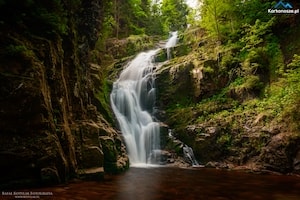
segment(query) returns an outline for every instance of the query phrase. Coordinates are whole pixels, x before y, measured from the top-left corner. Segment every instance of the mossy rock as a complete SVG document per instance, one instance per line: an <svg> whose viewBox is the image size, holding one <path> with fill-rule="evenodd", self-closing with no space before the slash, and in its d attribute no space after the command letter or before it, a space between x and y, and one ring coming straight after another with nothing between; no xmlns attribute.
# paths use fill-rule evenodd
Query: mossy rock
<svg viewBox="0 0 300 200"><path fill-rule="evenodd" d="M118 155L118 151L117 151L115 142L113 138L106 136L101 136L100 139L104 156L105 163L110 162L117 162Z"/></svg>
<svg viewBox="0 0 300 200"><path fill-rule="evenodd" d="M81 152L82 153L81 166L83 168L88 168L103 167L104 157L103 153L99 147L95 146L88 146L83 148Z"/></svg>
<svg viewBox="0 0 300 200"><path fill-rule="evenodd" d="M168 58L167 59L167 54L166 49L161 49L154 57L154 61L157 62L163 62L167 60Z"/></svg>

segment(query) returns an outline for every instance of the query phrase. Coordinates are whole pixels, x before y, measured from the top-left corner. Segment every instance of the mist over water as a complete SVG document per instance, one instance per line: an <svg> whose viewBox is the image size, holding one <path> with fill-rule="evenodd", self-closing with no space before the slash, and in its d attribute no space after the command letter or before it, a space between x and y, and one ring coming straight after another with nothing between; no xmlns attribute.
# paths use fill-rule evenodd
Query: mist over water
<svg viewBox="0 0 300 200"><path fill-rule="evenodd" d="M165 47L167 50L167 56L168 60L172 58L171 53L171 48L174 47L177 43L178 37L178 33L176 30L175 32L171 32L171 36L168 40L165 46Z"/></svg>

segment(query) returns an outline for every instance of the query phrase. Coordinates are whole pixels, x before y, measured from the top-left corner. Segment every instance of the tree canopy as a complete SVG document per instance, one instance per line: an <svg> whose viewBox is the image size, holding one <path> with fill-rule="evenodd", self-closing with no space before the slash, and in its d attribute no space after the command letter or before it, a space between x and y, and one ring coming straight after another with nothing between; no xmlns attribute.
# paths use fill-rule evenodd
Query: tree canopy
<svg viewBox="0 0 300 200"><path fill-rule="evenodd" d="M176 1L178 0L164 0L160 1L144 0L115 0L111 1L107 1L111 4L106 8L108 15L106 16L107 22L106 30L110 30L111 36L119 38L126 37L130 35L142 34L155 35L163 35L170 31L178 30L182 30L186 28L187 24L187 18L188 8L184 0Z"/></svg>

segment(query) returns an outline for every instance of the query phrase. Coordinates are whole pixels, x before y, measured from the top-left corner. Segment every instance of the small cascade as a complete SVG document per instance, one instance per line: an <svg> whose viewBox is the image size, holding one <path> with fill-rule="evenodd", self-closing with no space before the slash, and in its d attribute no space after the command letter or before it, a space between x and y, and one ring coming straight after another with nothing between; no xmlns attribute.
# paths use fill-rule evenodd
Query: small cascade
<svg viewBox="0 0 300 200"><path fill-rule="evenodd" d="M199 164L194 155L193 150L192 148L186 145L183 147L183 151L185 159L193 166L199 166Z"/></svg>
<svg viewBox="0 0 300 200"><path fill-rule="evenodd" d="M194 167L201 167L203 166L199 164L194 155L193 149L179 140L175 137L173 136L172 131L170 128L168 132L168 137L170 138L172 142L174 142L178 144L180 144L181 147L183 151L183 154L185 161Z"/></svg>
<svg viewBox="0 0 300 200"><path fill-rule="evenodd" d="M165 47L167 50L167 56L168 60L171 59L172 55L171 57L171 48L175 46L177 43L178 37L178 33L176 30L175 32L171 32L171 36L167 42L165 46Z"/></svg>

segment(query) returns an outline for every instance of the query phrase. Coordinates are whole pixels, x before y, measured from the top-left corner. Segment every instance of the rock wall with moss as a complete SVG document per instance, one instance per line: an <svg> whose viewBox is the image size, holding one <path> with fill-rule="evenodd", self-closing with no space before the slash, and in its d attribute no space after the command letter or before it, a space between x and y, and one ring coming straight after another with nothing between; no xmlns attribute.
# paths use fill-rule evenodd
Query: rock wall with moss
<svg viewBox="0 0 300 200"><path fill-rule="evenodd" d="M110 123L111 119L103 110L95 88L102 86L101 67L90 65L90 52L94 49L103 21L103 11L106 1L97 0L87 1L74 0L60 1L50 1L28 0L20 2L2 0L0 4L0 25L1 29L0 38L0 156L0 187L14 187L25 185L55 184L65 182L74 177L91 178L99 179L103 176L103 172L117 172L127 169L129 163L125 148L119 134Z"/></svg>
<svg viewBox="0 0 300 200"><path fill-rule="evenodd" d="M217 167L247 169L257 171L274 171L282 173L300 173L300 143L299 114L300 90L299 71L300 67L299 58L299 44L295 42L300 29L294 27L290 33L289 38L283 37L288 31L283 28L277 32L260 35L262 43L244 52L244 46L239 46L235 43L223 44L205 34L203 30L196 29L187 31L183 37L184 45L180 44L174 48L184 48L190 45L193 49L186 55L180 55L163 64L157 71L157 105L161 110L157 118L169 125L176 137L193 148L198 161L209 167ZM290 52L286 52L286 46L294 46ZM274 27L284 27L279 21ZM255 24L252 28L259 25Z"/></svg>

